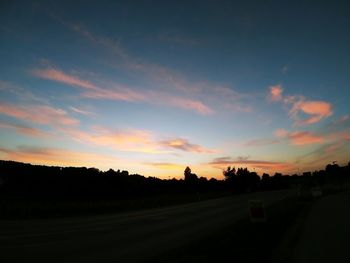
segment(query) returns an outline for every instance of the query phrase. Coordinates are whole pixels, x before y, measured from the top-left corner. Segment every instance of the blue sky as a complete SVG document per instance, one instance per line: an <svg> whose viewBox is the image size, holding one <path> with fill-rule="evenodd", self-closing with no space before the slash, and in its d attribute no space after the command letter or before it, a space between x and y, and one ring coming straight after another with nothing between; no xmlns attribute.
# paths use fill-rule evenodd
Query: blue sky
<svg viewBox="0 0 350 263"><path fill-rule="evenodd" d="M182 177L184 168L188 165L200 176L221 178L222 169L228 165L246 167L259 173L280 171L286 173L320 169L333 160L345 165L349 160L350 123L349 119L350 47L350 6L344 1L309 3L294 1L185 1L48 1L6 1L1 4L0 19L0 158L51 165L93 166L102 169L124 169L147 176L168 177Z"/></svg>

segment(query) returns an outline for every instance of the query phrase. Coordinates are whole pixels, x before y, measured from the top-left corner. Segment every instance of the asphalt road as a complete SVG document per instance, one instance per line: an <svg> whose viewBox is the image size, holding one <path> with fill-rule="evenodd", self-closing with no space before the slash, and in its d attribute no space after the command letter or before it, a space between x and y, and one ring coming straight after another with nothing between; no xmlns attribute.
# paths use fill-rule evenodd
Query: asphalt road
<svg viewBox="0 0 350 263"><path fill-rule="evenodd" d="M349 252L350 236L350 190L334 195L330 195L320 199L314 204L306 220L300 237L293 254L291 262L296 262L300 263L307 262L350 262Z"/></svg>
<svg viewBox="0 0 350 263"><path fill-rule="evenodd" d="M112 215L82 217L61 219L29 220L0 220L0 263L15 262L62 262L66 263L73 262L144 262L164 252L178 249L187 244L211 234L223 227L232 225L236 221L243 217L248 215L248 200L263 200L266 205L270 204L294 194L293 190L256 193L210 200L183 205Z"/></svg>

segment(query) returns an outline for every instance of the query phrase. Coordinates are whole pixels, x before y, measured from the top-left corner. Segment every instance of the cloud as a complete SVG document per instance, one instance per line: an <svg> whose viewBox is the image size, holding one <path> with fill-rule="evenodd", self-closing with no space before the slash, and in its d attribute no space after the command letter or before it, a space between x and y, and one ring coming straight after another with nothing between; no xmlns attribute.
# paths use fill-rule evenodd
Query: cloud
<svg viewBox="0 0 350 263"><path fill-rule="evenodd" d="M44 105L40 105L16 106L10 104L0 103L0 114L3 114L9 116L26 121L38 124L53 125L73 126L78 124L80 121L67 115L67 112L61 109L55 108L48 106Z"/></svg>
<svg viewBox="0 0 350 263"><path fill-rule="evenodd" d="M36 147L26 146L22 146L15 149L0 148L0 155L2 159L13 160L22 162L26 162L34 164L50 165L65 166L85 166L96 167L97 163L100 167L107 168L118 166L118 163L125 164L125 160L121 160L113 156L107 155L90 153L84 152L74 151L63 149L54 148Z"/></svg>
<svg viewBox="0 0 350 263"><path fill-rule="evenodd" d="M201 102L201 101L196 100L188 99L177 97L170 97L168 101L166 102L170 103L170 105L176 106L180 108L192 110L203 115L207 115L215 113L214 112L214 110L209 107Z"/></svg>
<svg viewBox="0 0 350 263"><path fill-rule="evenodd" d="M274 132L275 136L279 137L280 138L284 138L288 139L291 143L291 144L300 146L302 145L315 144L319 144L325 142L325 138L321 136L311 132L307 131L296 131L290 132L284 129L279 129Z"/></svg>
<svg viewBox="0 0 350 263"><path fill-rule="evenodd" d="M195 144L191 143L187 140L182 138L172 138L174 139L165 140L160 142L161 145L167 148L171 148L179 150L188 152L203 153L213 153L217 152L216 150L208 149L202 146Z"/></svg>
<svg viewBox="0 0 350 263"><path fill-rule="evenodd" d="M45 137L49 135L49 134L45 132L35 128L29 127L24 125L12 124L13 123L0 122L0 128L13 130L18 133L24 135L34 137Z"/></svg>
<svg viewBox="0 0 350 263"><path fill-rule="evenodd" d="M18 98L24 101L29 101L44 104L48 104L48 102L46 99L39 97L35 95L27 89L24 88L10 82L0 80L0 91L1 91L13 94L14 95Z"/></svg>
<svg viewBox="0 0 350 263"><path fill-rule="evenodd" d="M96 116L96 114L92 112L86 110L71 106L72 107L69 107L70 110L79 114L87 116Z"/></svg>
<svg viewBox="0 0 350 263"><path fill-rule="evenodd" d="M269 99L272 101L281 101L282 99L282 94L283 90L281 86L282 85L277 85L275 86L271 86L269 91Z"/></svg>
<svg viewBox="0 0 350 263"><path fill-rule="evenodd" d="M256 139L250 140L244 143L243 142L243 146L252 147L264 146L269 145L276 144L280 142L279 140L271 138L265 138L263 139Z"/></svg>
<svg viewBox="0 0 350 263"><path fill-rule="evenodd" d="M251 160L247 158L233 158L226 156L227 157L222 157L216 158L212 161L209 164L217 168L218 168L222 169L227 167L228 166L236 166L240 167L244 166L248 166L252 168L257 168L265 170L271 170L276 171L290 169L293 167L290 163L282 162L271 161L259 160Z"/></svg>
<svg viewBox="0 0 350 263"><path fill-rule="evenodd" d="M131 88L115 83L109 83L106 85L110 88L102 88L91 82L66 73L58 69L52 68L46 69L35 69L31 71L35 76L66 84L71 86L80 88L86 91L81 95L88 98L134 102L144 102L155 105L165 105L192 111L204 115L212 114L214 111L202 102L198 100L176 96L164 92L160 92L145 90L143 91Z"/></svg>
<svg viewBox="0 0 350 263"><path fill-rule="evenodd" d="M99 89L97 86L90 82L85 80L83 80L76 76L70 75L65 73L60 70L53 68L48 68L46 69L36 69L32 70L32 74L38 77L45 79L51 80L62 83L72 86L74 86L86 89L93 89L91 90Z"/></svg>
<svg viewBox="0 0 350 263"><path fill-rule="evenodd" d="M96 127L91 131L83 131L76 128L71 128L61 129L61 131L68 136L68 137L80 142L95 145L107 147L121 151L139 152L144 153L158 154L171 153L171 150L178 150L195 153L214 153L216 150L206 148L197 144L194 144L183 138L174 138L167 140L159 140L155 134L149 131L133 129L125 130L113 130L101 127Z"/></svg>
<svg viewBox="0 0 350 263"><path fill-rule="evenodd" d="M332 106L329 102L323 101L318 101L308 100L302 96L282 96L283 90L282 85L276 85L278 86L273 86L269 88L269 92L268 97L271 101L281 101L287 106L291 105L291 109L289 111L289 116L291 116L294 121L294 124L298 126L303 125L316 123L327 117L331 116L333 114L332 110ZM301 120L299 117L300 113L304 114L310 116Z"/></svg>
<svg viewBox="0 0 350 263"><path fill-rule="evenodd" d="M126 49L122 46L120 42L112 39L95 34L81 25L69 24L61 21L64 25L89 41L94 45L101 47L103 51L109 52L108 60L110 61L110 57L117 57L113 61L111 66L115 67L115 63L117 63L117 69L123 67L137 74L138 78L143 77L146 83L150 81L156 92L168 93L167 98L174 98L166 101L171 101L171 106L189 110L193 110L198 113L206 115L214 113L214 109L204 102L213 100L213 105L225 106L224 111L230 110L237 112L252 112L251 106L242 103L237 96L239 93L229 88L224 88L230 93L230 97L217 91L217 85L210 84L205 81L191 81L178 71L166 67L158 64L146 62L129 54ZM149 103L154 103L158 100L151 100L153 96L147 97L143 99ZM85 95L92 97L99 94L94 92L90 92ZM184 43L184 39L176 38L176 41ZM103 98L114 97L108 95Z"/></svg>
<svg viewBox="0 0 350 263"><path fill-rule="evenodd" d="M180 164L173 163L159 162L153 162L155 163L149 162L151 163L143 163L146 165L154 167L165 170L184 170L185 168L185 166Z"/></svg>
<svg viewBox="0 0 350 263"><path fill-rule="evenodd" d="M331 116L333 114L332 109L332 107L330 103L323 101L306 101L302 100L294 103L292 108L289 112L291 116L293 116L296 120L295 124L298 125L311 124L316 123L323 119L324 118ZM308 115L310 115L310 117L303 119L300 120L297 116L299 112L302 112Z"/></svg>
<svg viewBox="0 0 350 263"><path fill-rule="evenodd" d="M154 140L154 136L151 132L142 130L113 130L105 128L100 127L96 127L91 131L84 131L77 129L62 129L61 131L69 137L79 142L84 143L111 148L120 151L138 152L155 154L160 153L166 153L168 152L160 148L158 143Z"/></svg>

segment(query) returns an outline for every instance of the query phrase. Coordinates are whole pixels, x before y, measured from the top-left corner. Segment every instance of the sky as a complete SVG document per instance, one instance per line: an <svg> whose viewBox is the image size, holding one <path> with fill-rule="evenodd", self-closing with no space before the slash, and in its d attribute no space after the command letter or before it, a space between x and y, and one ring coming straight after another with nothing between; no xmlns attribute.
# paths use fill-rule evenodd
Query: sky
<svg viewBox="0 0 350 263"><path fill-rule="evenodd" d="M47 165L96 167L102 170L113 169L162 178L182 178L185 167L189 166L199 176L222 179L222 170L229 166L244 167L259 174L281 172L287 175L322 169L329 163L347 164L350 160L350 4L345 1L95 1L52 1L0 1L0 159Z"/></svg>

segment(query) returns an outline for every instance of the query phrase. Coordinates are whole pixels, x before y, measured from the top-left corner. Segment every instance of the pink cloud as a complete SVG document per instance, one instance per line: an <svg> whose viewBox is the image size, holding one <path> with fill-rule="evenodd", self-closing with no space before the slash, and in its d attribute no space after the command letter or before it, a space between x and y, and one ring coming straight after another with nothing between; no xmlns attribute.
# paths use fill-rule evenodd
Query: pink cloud
<svg viewBox="0 0 350 263"><path fill-rule="evenodd" d="M290 108L289 115L295 120L295 124L298 125L313 124L318 122L325 118L329 117L333 114L332 109L332 105L325 101L317 101L307 100L302 96L282 96L283 88L279 85L270 87L269 92L269 99L272 101L282 101L286 105L291 105L291 110ZM303 119L298 118L300 113L310 116Z"/></svg>
<svg viewBox="0 0 350 263"><path fill-rule="evenodd" d="M282 94L283 90L281 86L282 85L275 85L277 86L272 86L270 87L269 98L272 101L281 101L282 99Z"/></svg>
<svg viewBox="0 0 350 263"><path fill-rule="evenodd" d="M164 94L164 86L171 93L175 91L184 95L185 99L178 95L171 99L166 99L167 103L171 102L171 106L177 107L189 110L193 110L204 115L212 114L214 110L203 102L202 98L205 96L205 101L215 98L215 104L228 106L223 110L227 111L227 109L240 112L251 112L252 110L250 106L242 104L237 97L238 93L227 87L225 96L221 92L217 92L217 87L202 81L198 82L189 81L184 75L179 72L157 64L146 62L131 55L126 51L118 41L95 34L81 25L73 25L62 22L69 28L85 38L95 45L99 46L106 50L110 51L110 55L118 57L117 61L118 67L122 66L130 70L137 72L138 76L146 77L146 81L152 80L152 85L161 86ZM144 94L126 94L129 92L119 92L115 91L112 95L107 92L91 92L84 94L89 97L112 98L133 101L146 101L149 103L154 103L158 102ZM200 98L192 99L187 99L189 95L192 97L195 95ZM171 98L170 94L168 94L167 98Z"/></svg>
<svg viewBox="0 0 350 263"><path fill-rule="evenodd" d="M293 167L290 163L284 162L269 161L261 160L240 159L236 159L229 157L220 157L222 158L217 158L215 159L211 162L209 164L217 168L222 169L226 168L228 166L236 166L240 167L247 166L251 169L254 168L271 171L283 171L291 169Z"/></svg>
<svg viewBox="0 0 350 263"><path fill-rule="evenodd" d="M65 73L60 70L53 68L50 68L46 69L36 69L32 70L32 74L38 77L45 79L51 80L69 85L78 87L86 89L93 89L91 90L99 89L97 86L90 82L85 80L83 80L76 76L70 75Z"/></svg>
<svg viewBox="0 0 350 263"><path fill-rule="evenodd" d="M66 111L48 106L45 105L41 106L32 105L28 106L16 106L9 104L0 103L0 114L2 114L13 117L19 119L32 122L33 123L42 124L59 125L70 126L77 125L80 121L69 116Z"/></svg>
<svg viewBox="0 0 350 263"><path fill-rule="evenodd" d="M317 144L325 142L325 138L308 131L298 131L290 132L284 129L279 129L274 132L275 136L288 139L293 145L300 145Z"/></svg>
<svg viewBox="0 0 350 263"><path fill-rule="evenodd" d="M298 145L315 144L322 143L324 142L324 138L320 136L314 134L310 132L304 131L296 131L288 134L288 137L294 145Z"/></svg>
<svg viewBox="0 0 350 263"><path fill-rule="evenodd" d="M323 101L299 101L295 103L290 111L291 115L297 118L296 124L298 125L309 124L317 123L318 122L322 119L330 116L333 114L332 109L332 107L330 103ZM300 111L311 116L307 118L300 120L298 119L297 115Z"/></svg>
<svg viewBox="0 0 350 263"><path fill-rule="evenodd" d="M60 70L52 68L41 70L32 70L33 74L38 77L51 80L72 86L81 88L86 90L82 95L85 97L96 99L101 99L116 100L134 102L146 102L150 104L162 105L166 105L193 111L205 115L215 113L212 109L199 100L185 98L177 96L173 96L170 94L162 92L150 91L142 91L129 88L125 86L112 83L108 83L109 89L104 89L99 87L91 82L79 78L79 77L67 74Z"/></svg>
<svg viewBox="0 0 350 263"><path fill-rule="evenodd" d="M189 110L192 110L200 114L205 115L209 115L214 113L214 110L212 109L208 106L202 103L201 101L183 98L177 97L169 97L169 100L164 102L170 103L168 104L181 108Z"/></svg>

